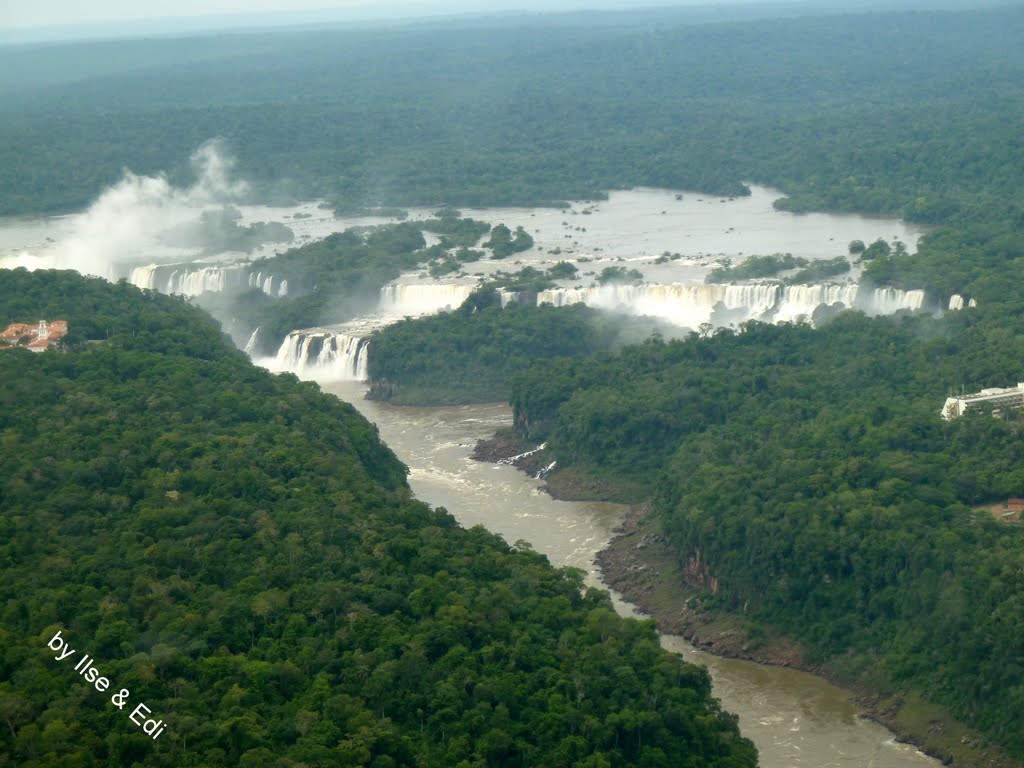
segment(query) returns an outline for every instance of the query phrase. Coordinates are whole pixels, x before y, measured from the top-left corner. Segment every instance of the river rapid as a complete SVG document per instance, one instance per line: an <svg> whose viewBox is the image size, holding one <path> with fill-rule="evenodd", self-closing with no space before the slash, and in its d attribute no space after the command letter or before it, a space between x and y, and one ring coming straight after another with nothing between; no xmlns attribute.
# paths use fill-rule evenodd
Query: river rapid
<svg viewBox="0 0 1024 768"><path fill-rule="evenodd" d="M443 506L466 527L481 525L502 535L510 544L524 539L557 566L573 566L586 570L588 584L604 588L594 564L595 555L608 544L625 511L619 504L557 501L540 489L541 483L510 466L477 462L469 458L476 441L511 423L511 412L507 405L493 404L442 407L402 407L363 399L365 388L356 382L323 383L324 389L354 404L367 418L377 424L382 438L410 469L409 481L417 497L435 506ZM795 670L769 667L740 660L719 658L697 650L681 636L662 635L662 646L691 662L709 667L715 692L725 708L739 716L742 733L756 743L762 768L936 768L941 764L908 745L898 744L887 729L859 717L849 694L825 681ZM623 615L636 616L634 608L613 593L617 610Z"/></svg>

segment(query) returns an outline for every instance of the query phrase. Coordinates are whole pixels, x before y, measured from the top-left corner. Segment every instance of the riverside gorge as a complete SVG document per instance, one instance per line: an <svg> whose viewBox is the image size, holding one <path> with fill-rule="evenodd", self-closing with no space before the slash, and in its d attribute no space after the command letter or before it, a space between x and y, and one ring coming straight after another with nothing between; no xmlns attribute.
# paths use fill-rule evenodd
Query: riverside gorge
<svg viewBox="0 0 1024 768"><path fill-rule="evenodd" d="M913 246L921 234L901 221L821 214L797 215L773 209L778 192L756 187L752 196L730 200L652 189L613 193L601 203L576 202L568 209L482 209L465 212L477 218L518 226L533 225L536 247L515 256L516 263L540 267L570 259L591 272L624 263L657 283L587 288L557 287L540 292L534 301L564 306L577 302L657 316L684 331L719 318L719 325L753 319L784 321L809 320L818 306L836 303L877 314L920 309L928 303L923 293L861 288L851 275L843 284L787 287L768 282L737 286L705 285L702 281L715 264L771 249L816 261L843 255L850 240L889 237ZM330 392L353 404L380 429L382 438L410 468L410 482L419 499L447 508L463 526L483 525L511 542L523 539L557 565L584 569L588 583L603 587L593 557L607 544L625 509L619 505L556 501L539 488L540 483L511 467L474 462L468 456L473 445L511 422L504 404L433 409L389 406L365 400L371 332L405 316L454 310L472 294L476 280L431 280L414 271L381 289L375 313L334 328L298 330L288 334L275 358L255 358L269 369L316 380ZM677 636L662 636L662 646L712 670L716 694L728 710L740 715L743 732L756 742L764 768L835 765L898 768L937 764L912 747L899 744L887 730L861 719L847 694L808 674L709 656ZM229 264L132 267L126 276L141 288L195 296L250 286L276 299L288 297L287 281L229 262L236 254L211 255ZM8 259L28 260L63 251L67 219L8 222L0 231ZM304 242L350 227L387 225L384 218L336 219L322 215L294 220ZM240 207L242 225L266 220L283 222L318 209L312 204L292 209ZM550 256L565 233L567 217L586 221L586 232L573 232L572 247ZM487 259L469 266L483 276L511 266ZM616 598L616 608L625 616L637 615L632 606ZM431 210L409 210L409 221L427 220ZM680 253L676 260L658 259L663 252ZM259 330L254 328L247 341L250 349Z"/></svg>
<svg viewBox="0 0 1024 768"><path fill-rule="evenodd" d="M511 422L509 407L498 404L427 408L399 406L364 400L365 389L354 382L323 382L326 390L353 404L380 429L384 440L410 468L410 482L418 497L452 512L464 527L481 525L503 536L509 542L526 541L555 565L585 569L588 583L605 589L594 563L595 555L606 546L625 511L621 505L555 500L541 488L542 482L509 465L476 461L469 457L475 444ZM739 715L741 730L756 743L762 768L863 768L933 768L941 764L907 744L898 743L888 730L859 716L849 694L804 672L714 656L696 649L682 637L661 636L662 646L688 661L709 667L716 695L726 709ZM616 609L625 616L639 616L632 606L616 598Z"/></svg>

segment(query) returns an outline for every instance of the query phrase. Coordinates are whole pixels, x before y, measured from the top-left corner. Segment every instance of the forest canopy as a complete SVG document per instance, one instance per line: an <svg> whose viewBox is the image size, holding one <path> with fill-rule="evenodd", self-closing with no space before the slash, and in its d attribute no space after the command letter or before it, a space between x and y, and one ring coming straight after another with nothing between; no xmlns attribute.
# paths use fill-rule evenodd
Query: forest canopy
<svg viewBox="0 0 1024 768"><path fill-rule="evenodd" d="M606 593L583 589L581 571L555 569L527 547L513 547L479 527L466 531L446 512L412 499L401 464L354 408L289 375L274 376L248 363L204 312L173 298L66 272L5 272L0 283L0 315L19 319L42 310L66 317L79 334L63 352L0 351L0 434L4 471L0 479L0 640L0 697L5 723L0 739L4 761L23 766L159 766L430 765L666 765L684 756L688 766L755 767L756 751L711 697L709 674L660 649L651 623L618 618ZM59 632L79 654L89 653L103 674L162 719L167 731L152 739L47 645Z"/></svg>

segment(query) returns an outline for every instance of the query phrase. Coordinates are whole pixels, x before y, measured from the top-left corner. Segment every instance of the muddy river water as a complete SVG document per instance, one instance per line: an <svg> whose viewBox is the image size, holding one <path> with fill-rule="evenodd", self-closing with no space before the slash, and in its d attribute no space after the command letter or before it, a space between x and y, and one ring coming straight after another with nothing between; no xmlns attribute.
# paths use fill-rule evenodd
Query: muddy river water
<svg viewBox="0 0 1024 768"><path fill-rule="evenodd" d="M510 408L496 404L425 408L396 406L363 400L364 387L354 382L325 383L324 388L351 402L380 429L382 438L410 468L409 480L418 498L449 510L465 527L479 524L500 534L508 541L526 540L558 566L574 566L587 570L589 583L602 586L594 565L594 556L608 542L624 511L615 504L556 501L540 489L540 482L511 467L474 461L469 457L476 441L511 423ZM662 636L662 645L692 662L708 666L714 682L714 693L728 710L739 715L742 732L756 743L763 768L917 768L941 765L910 746L895 742L891 732L859 717L849 695L819 678L797 671L716 657L699 651L680 636ZM633 608L616 597L617 609L625 615L633 615Z"/></svg>

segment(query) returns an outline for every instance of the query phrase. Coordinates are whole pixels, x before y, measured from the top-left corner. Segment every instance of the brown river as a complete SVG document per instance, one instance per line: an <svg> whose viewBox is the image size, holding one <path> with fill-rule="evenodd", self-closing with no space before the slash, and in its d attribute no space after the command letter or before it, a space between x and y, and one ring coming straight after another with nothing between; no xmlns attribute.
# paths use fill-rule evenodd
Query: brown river
<svg viewBox="0 0 1024 768"><path fill-rule="evenodd" d="M435 506L443 506L465 526L482 525L512 542L525 539L557 566L574 566L587 570L589 583L602 586L593 559L609 540L624 511L615 504L556 501L540 489L540 482L509 466L481 463L469 458L476 441L511 423L510 407L498 404L424 408L395 406L363 400L364 386L354 382L324 383L325 389L354 404L366 417L377 424L383 439L410 469L409 481L417 497ZM917 768L941 765L910 746L897 743L887 729L859 717L848 694L820 679L802 672L719 658L699 651L681 637L664 635L661 644L691 662L709 667L714 683L714 692L726 709L739 715L742 732L756 743L762 768ZM616 606L623 615L635 615L631 606L616 597Z"/></svg>

